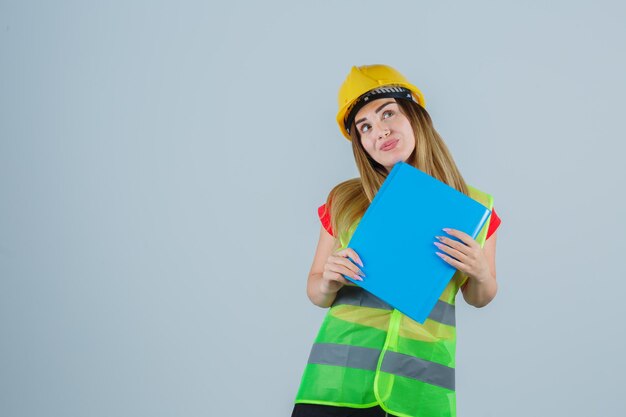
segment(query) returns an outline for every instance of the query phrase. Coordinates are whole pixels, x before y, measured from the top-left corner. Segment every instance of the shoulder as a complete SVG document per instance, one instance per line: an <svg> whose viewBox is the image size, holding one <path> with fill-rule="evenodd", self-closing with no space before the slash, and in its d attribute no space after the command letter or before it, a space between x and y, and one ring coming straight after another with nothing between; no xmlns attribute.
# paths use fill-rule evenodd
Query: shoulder
<svg viewBox="0 0 626 417"><path fill-rule="evenodd" d="M356 201L359 193L362 193L362 187L360 178L356 177L341 182L334 186L329 193L325 202L317 208L318 216L324 228L333 236L335 236L334 230L332 229L331 208L334 204L335 201L340 209L344 207L347 201Z"/></svg>
<svg viewBox="0 0 626 417"><path fill-rule="evenodd" d="M325 203L318 207L318 216L322 225L328 232L330 234L334 237L334 233L332 229L330 214L330 211L327 206L327 203Z"/></svg>

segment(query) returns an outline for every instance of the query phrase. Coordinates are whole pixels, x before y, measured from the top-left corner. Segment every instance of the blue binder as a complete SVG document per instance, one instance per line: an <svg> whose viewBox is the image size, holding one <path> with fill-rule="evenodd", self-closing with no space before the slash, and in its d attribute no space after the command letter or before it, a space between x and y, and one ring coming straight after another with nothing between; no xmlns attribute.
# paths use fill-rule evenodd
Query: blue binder
<svg viewBox="0 0 626 417"><path fill-rule="evenodd" d="M460 230L475 238L491 214L489 209L457 190L404 162L397 162L392 169L358 224L348 244L360 257L364 265L361 269L366 275L363 281L357 281L348 276L344 277L378 297L417 322L424 323L456 270L436 255L435 236L449 236L441 229L448 228Z"/></svg>

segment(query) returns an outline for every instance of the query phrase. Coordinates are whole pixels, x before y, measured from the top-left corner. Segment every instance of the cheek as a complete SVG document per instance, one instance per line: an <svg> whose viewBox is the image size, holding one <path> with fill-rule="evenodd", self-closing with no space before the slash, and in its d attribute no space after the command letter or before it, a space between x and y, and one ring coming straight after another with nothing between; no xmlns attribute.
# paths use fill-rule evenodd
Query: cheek
<svg viewBox="0 0 626 417"><path fill-rule="evenodd" d="M410 124L411 123L406 123L404 124L403 125L403 130L406 135L414 136L414 133L412 128Z"/></svg>
<svg viewBox="0 0 626 417"><path fill-rule="evenodd" d="M367 140L362 138L360 141L363 148L366 152L370 153L372 148L371 142Z"/></svg>

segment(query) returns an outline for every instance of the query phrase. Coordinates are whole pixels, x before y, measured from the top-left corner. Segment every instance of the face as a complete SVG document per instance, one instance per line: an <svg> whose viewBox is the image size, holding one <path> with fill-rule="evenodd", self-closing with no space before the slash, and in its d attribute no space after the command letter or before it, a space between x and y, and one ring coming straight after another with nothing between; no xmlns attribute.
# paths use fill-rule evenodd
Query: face
<svg viewBox="0 0 626 417"><path fill-rule="evenodd" d="M415 148L415 136L409 120L402 112L396 100L392 98L384 98L370 102L360 109L355 116L356 128L359 132L361 143L368 154L377 162L390 171L397 162L407 160Z"/></svg>

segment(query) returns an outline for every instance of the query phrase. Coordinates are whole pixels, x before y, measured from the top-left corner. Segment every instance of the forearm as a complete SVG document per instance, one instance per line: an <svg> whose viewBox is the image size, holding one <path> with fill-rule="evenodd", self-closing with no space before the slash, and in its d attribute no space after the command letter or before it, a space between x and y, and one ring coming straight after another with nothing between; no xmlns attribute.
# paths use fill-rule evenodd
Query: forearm
<svg viewBox="0 0 626 417"><path fill-rule="evenodd" d="M307 284L307 294L312 303L320 307L325 308L330 307L334 301L336 297L337 292L327 288L323 285L322 274L320 273L314 273L309 276Z"/></svg>
<svg viewBox="0 0 626 417"><path fill-rule="evenodd" d="M490 272L483 277L469 277L463 288L463 296L467 303L478 308L485 306L491 302L497 293L497 282L494 276Z"/></svg>

